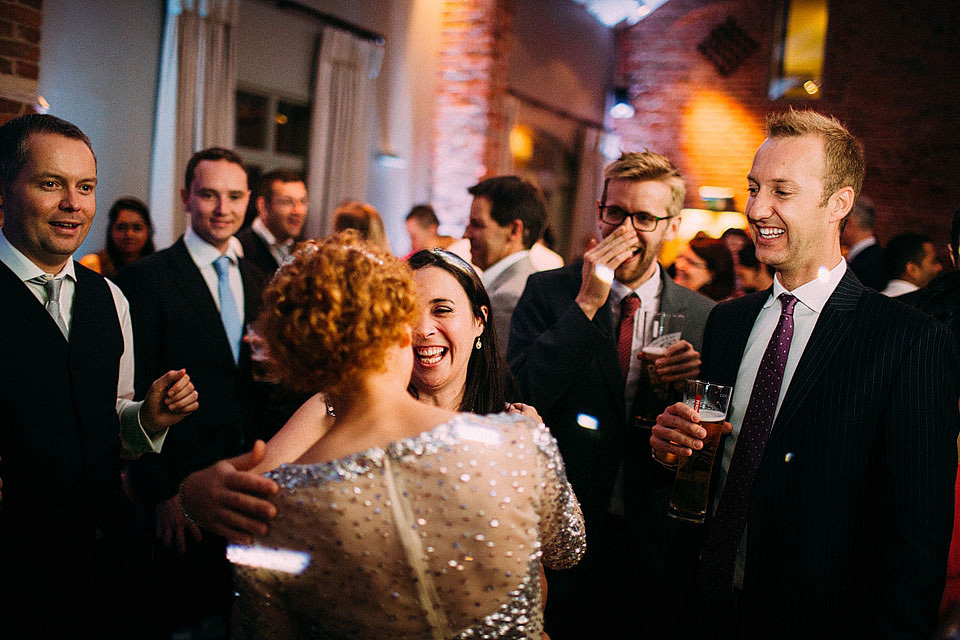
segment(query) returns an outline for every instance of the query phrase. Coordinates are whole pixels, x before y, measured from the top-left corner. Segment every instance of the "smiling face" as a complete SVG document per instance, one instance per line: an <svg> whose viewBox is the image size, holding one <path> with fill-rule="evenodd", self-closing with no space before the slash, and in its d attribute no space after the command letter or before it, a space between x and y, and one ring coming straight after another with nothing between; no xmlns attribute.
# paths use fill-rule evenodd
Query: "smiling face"
<svg viewBox="0 0 960 640"><path fill-rule="evenodd" d="M134 260L138 258L143 250L149 238L149 227L141 215L136 210L122 209L118 213L116 218L110 229L111 241L124 257Z"/></svg>
<svg viewBox="0 0 960 640"><path fill-rule="evenodd" d="M463 236L470 241L472 262L482 269L487 269L505 257L524 248L514 236L515 231L512 224L503 227L491 216L492 206L491 200L484 196L476 196L472 201L469 221Z"/></svg>
<svg viewBox="0 0 960 640"><path fill-rule="evenodd" d="M840 188L823 203L824 152L822 138L812 135L768 138L757 151L748 178L749 195L745 211L750 224L750 232L756 246L756 255L759 260L776 268L785 287L791 290L816 278L820 267L831 269L840 262L839 224L852 206L854 190L849 186Z"/></svg>
<svg viewBox="0 0 960 640"><path fill-rule="evenodd" d="M620 226L628 227L630 233L635 233L639 241L639 245L633 256L619 266L615 272L616 279L633 290L656 273L656 262L664 242L674 239L681 219L677 216L660 222L653 231L636 231L630 218L624 219L622 225L609 225L599 218L599 226L602 237L606 238ZM657 217L667 217L672 198L670 186L665 182L657 180L640 181L623 179L611 179L607 187L605 205L618 207L632 214L644 212Z"/></svg>
<svg viewBox="0 0 960 640"><path fill-rule="evenodd" d="M243 222L250 193L247 187L247 174L241 166L227 160L202 160L196 165L190 191L183 189L181 195L184 205L191 218L191 225L195 233L206 242L222 252L226 250L230 239L240 228Z"/></svg>
<svg viewBox="0 0 960 640"><path fill-rule="evenodd" d="M262 196L257 199L258 212L265 225L279 242L284 242L289 239L299 237L303 227L307 213L308 199L305 185L302 181L289 182L275 181L271 184L268 196Z"/></svg>
<svg viewBox="0 0 960 640"><path fill-rule="evenodd" d="M457 409L466 385L467 370L477 337L483 332L484 321L474 315L470 301L465 292L453 275L438 267L425 267L415 271L414 278L421 305L419 321L413 331L414 366L411 382L418 391L455 399L455 404L446 408Z"/></svg>
<svg viewBox="0 0 960 640"><path fill-rule="evenodd" d="M95 212L95 188L97 181L96 163L90 148L82 141L55 134L34 134L27 139L26 161L15 181L3 191L4 233L13 245L35 264L49 273L58 273L81 244L89 231Z"/></svg>

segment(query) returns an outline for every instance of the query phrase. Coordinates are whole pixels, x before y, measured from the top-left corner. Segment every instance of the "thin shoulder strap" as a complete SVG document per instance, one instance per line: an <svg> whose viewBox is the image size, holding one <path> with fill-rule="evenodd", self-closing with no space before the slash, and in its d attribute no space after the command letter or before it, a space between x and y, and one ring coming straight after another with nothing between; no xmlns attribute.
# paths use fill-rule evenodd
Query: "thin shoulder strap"
<svg viewBox="0 0 960 640"><path fill-rule="evenodd" d="M386 481L392 509L399 535L407 557L408 562L416 574L420 602L426 614L434 640L447 640L453 636L442 608L435 584L426 564L425 556L420 539L415 533L413 527L414 518L408 502L402 498L397 488L393 465L390 460L389 453L385 452L383 459Z"/></svg>

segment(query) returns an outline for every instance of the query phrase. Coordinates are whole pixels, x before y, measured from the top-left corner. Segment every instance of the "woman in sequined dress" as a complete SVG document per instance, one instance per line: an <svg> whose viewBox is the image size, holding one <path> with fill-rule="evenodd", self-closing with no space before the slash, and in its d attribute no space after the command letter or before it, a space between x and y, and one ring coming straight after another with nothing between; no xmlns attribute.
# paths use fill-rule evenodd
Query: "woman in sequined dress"
<svg viewBox="0 0 960 640"><path fill-rule="evenodd" d="M480 417L421 402L405 392L415 360L413 325L418 318L415 287L407 266L349 236L337 236L298 251L293 261L283 267L267 291L263 333L284 380L299 387L326 390L337 410L334 425L296 461L267 474L281 487L273 501L278 512L267 535L233 553L239 596L236 633L243 638L539 638L543 626L539 575L540 562L557 569L577 563L584 549L582 516L565 476L555 442L544 426L520 415L503 414ZM277 563L290 557L300 564L293 567Z"/></svg>
<svg viewBox="0 0 960 640"><path fill-rule="evenodd" d="M441 249L419 251L408 259L421 302L418 319L413 330L414 365L408 392L422 402L455 411L483 414L499 412L505 405L510 413L521 413L541 422L535 408L520 403L506 404L504 386L509 373L502 360L493 323L487 322L490 312L490 300L480 278L469 264L455 254ZM334 423L333 411L323 394L317 394L303 405L287 423L266 445L258 443L250 454L216 464L192 474L184 481L180 494L182 504L200 526L233 542L248 542L253 534L264 535L275 510L263 497L272 495L277 486L259 474L296 459Z"/></svg>

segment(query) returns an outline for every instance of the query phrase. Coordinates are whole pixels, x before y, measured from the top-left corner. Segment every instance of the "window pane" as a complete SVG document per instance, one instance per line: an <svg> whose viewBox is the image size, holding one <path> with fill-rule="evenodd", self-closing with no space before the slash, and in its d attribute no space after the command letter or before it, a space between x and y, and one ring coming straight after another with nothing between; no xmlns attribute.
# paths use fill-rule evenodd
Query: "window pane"
<svg viewBox="0 0 960 640"><path fill-rule="evenodd" d="M235 142L236 146L258 149L264 149L266 145L267 131L268 101L267 97L237 90L236 99L236 131Z"/></svg>
<svg viewBox="0 0 960 640"><path fill-rule="evenodd" d="M279 153L284 153L299 156L306 156L307 152L310 113L308 106L282 101L277 102L277 114L275 126L275 141L274 150Z"/></svg>

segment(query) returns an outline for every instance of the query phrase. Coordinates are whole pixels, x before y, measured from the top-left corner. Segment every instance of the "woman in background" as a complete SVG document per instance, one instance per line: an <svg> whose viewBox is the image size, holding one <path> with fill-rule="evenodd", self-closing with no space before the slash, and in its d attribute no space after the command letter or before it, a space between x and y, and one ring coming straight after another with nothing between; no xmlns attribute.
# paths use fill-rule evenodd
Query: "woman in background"
<svg viewBox="0 0 960 640"><path fill-rule="evenodd" d="M382 219L377 211L372 205L356 200L348 200L339 205L334 211L334 232L338 233L347 229L353 229L357 231L361 238L375 247L390 252L390 248Z"/></svg>
<svg viewBox="0 0 960 640"><path fill-rule="evenodd" d="M504 414L481 417L418 401L406 392L416 358L432 365L443 362L453 344L439 340L419 349L414 327L420 313L410 268L388 255L343 234L303 247L278 273L266 292L262 331L281 377L289 384L328 394L337 413L334 423L293 465L285 465L268 474L280 487L273 501L278 512L268 534L251 546L232 551L239 596L237 635L248 638L435 638L484 637L539 638L542 627L540 562L558 569L577 563L584 549L582 516L565 476L555 441L544 426L523 416ZM459 309L442 295L429 301L441 316ZM276 565L277 549L298 560L295 567ZM466 318L466 331L480 337L482 327Z"/></svg>
<svg viewBox="0 0 960 640"><path fill-rule="evenodd" d="M731 297L735 289L735 275L731 253L722 239L714 239L699 233L679 255L674 264L676 273L674 279L676 283L700 293L716 301L721 301Z"/></svg>
<svg viewBox="0 0 960 640"><path fill-rule="evenodd" d="M112 279L122 267L141 258L154 253L155 249L152 239L153 229L148 208L142 201L132 197L125 197L117 200L109 211L106 247L99 252L85 255L80 259L80 263L94 271Z"/></svg>

